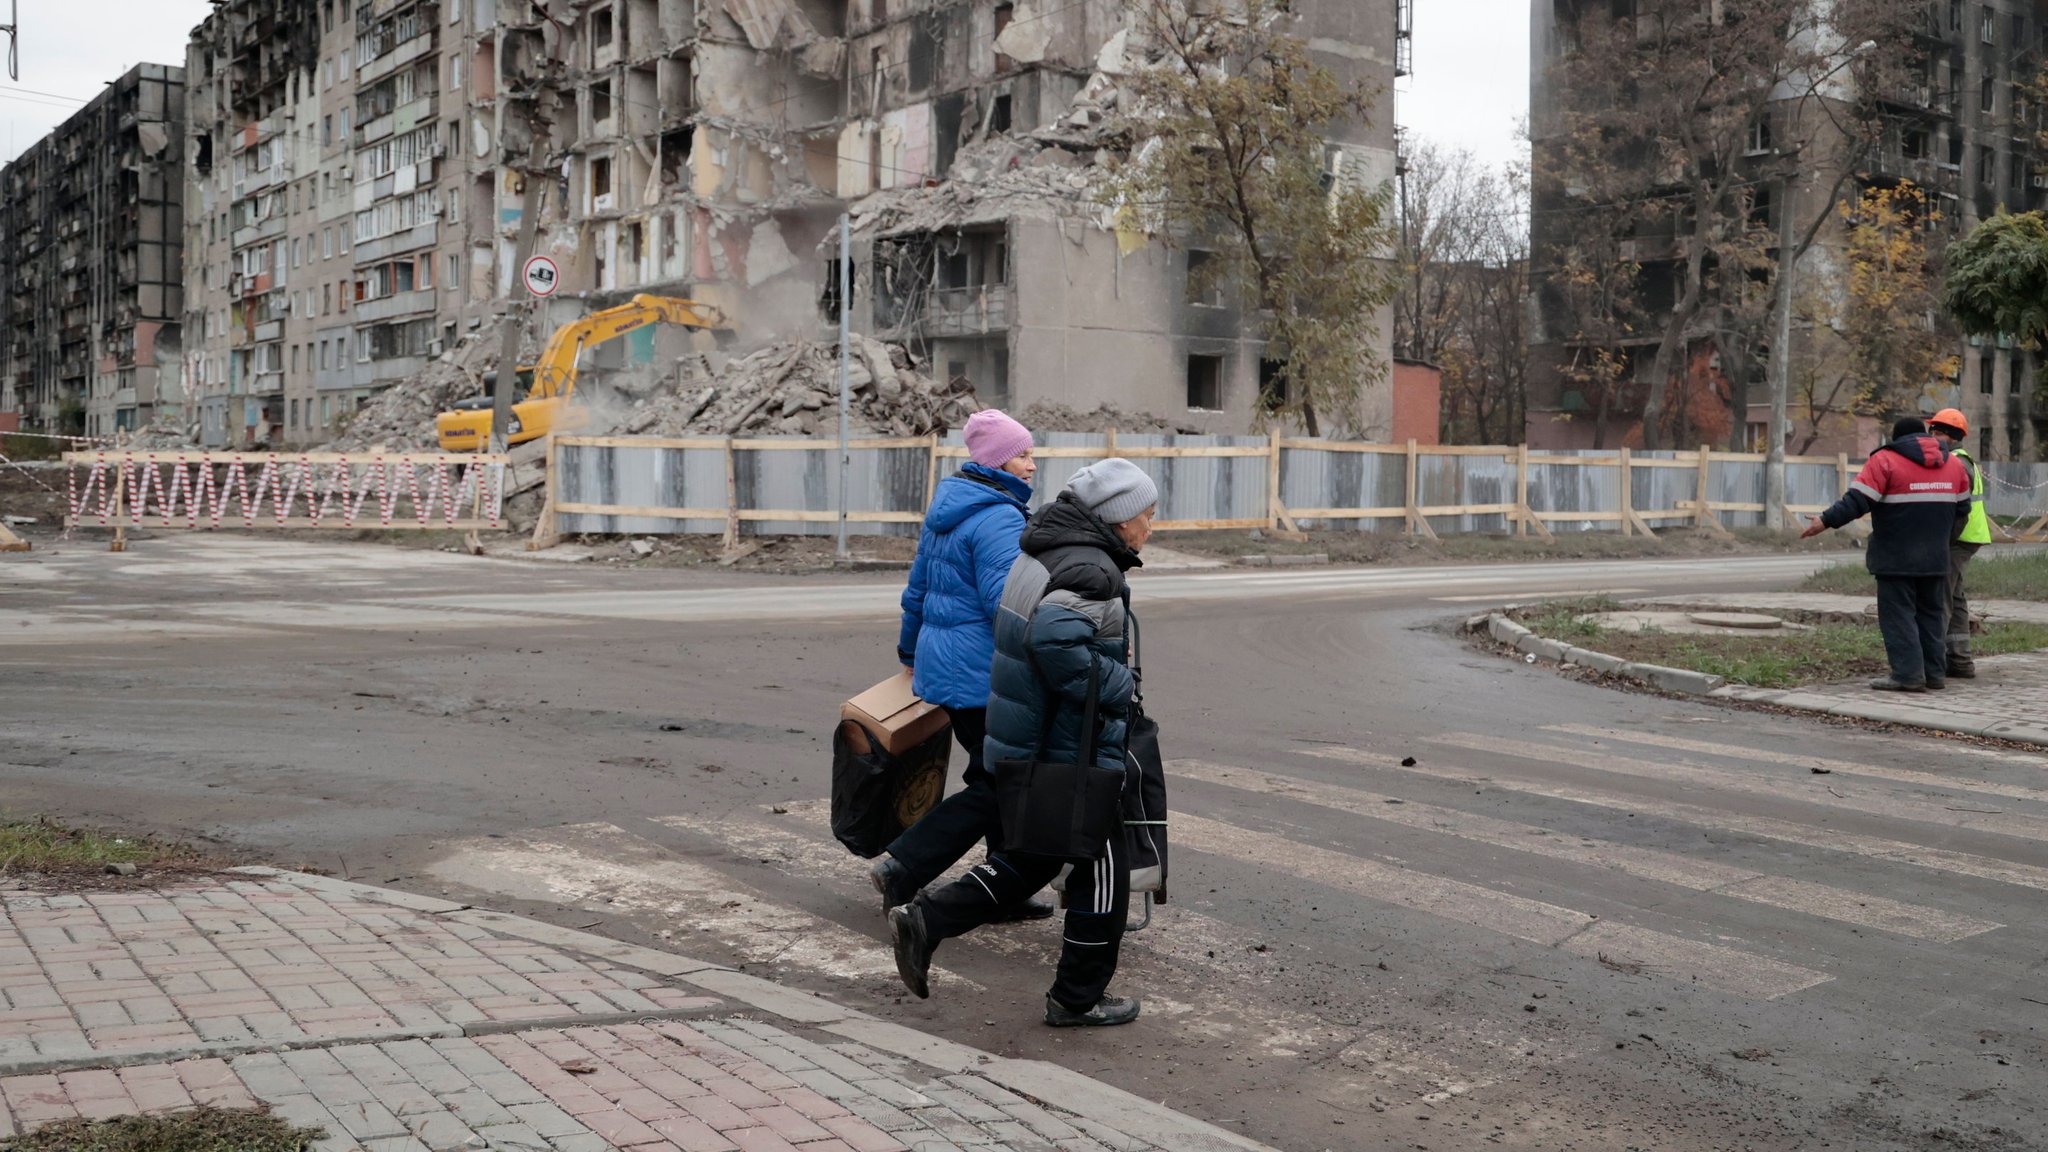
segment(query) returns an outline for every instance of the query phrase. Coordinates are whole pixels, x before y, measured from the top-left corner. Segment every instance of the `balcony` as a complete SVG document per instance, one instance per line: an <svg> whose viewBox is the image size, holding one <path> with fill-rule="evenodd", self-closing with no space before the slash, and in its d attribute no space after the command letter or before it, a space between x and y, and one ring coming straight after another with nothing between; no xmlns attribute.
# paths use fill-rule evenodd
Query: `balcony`
<svg viewBox="0 0 2048 1152"><path fill-rule="evenodd" d="M352 253L356 268L376 263L390 256L434 245L438 238L438 222L431 220L386 237L357 243Z"/></svg>
<svg viewBox="0 0 2048 1152"><path fill-rule="evenodd" d="M1010 326L1010 290L1007 285L994 284L970 287L934 290L928 302L924 334L931 337L972 336L1007 330Z"/></svg>
<svg viewBox="0 0 2048 1152"><path fill-rule="evenodd" d="M425 57L434 51L436 40L434 26L429 22L428 30L397 46L389 53L361 65L357 70L357 90L364 89L395 72L399 68Z"/></svg>
<svg viewBox="0 0 2048 1152"><path fill-rule="evenodd" d="M231 248L239 249L284 235L285 223L284 215L280 214L263 221L236 229L231 238Z"/></svg>
<svg viewBox="0 0 2048 1152"><path fill-rule="evenodd" d="M353 319L360 324L383 321L415 314L432 313L437 305L434 289L417 289L378 299L359 302L353 306Z"/></svg>

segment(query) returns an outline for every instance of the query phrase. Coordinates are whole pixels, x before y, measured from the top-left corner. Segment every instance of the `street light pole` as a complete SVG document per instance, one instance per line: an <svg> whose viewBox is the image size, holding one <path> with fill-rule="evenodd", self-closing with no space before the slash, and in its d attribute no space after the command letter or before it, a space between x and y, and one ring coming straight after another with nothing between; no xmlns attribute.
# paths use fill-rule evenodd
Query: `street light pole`
<svg viewBox="0 0 2048 1152"><path fill-rule="evenodd" d="M839 457L838 514L836 556L841 562L849 559L847 514L850 465L849 434L850 410L851 261L850 214L842 214L840 229L839 293L840 345L838 391L838 445Z"/></svg>
<svg viewBox="0 0 2048 1152"><path fill-rule="evenodd" d="M1766 528L1778 532L1786 527L1786 473L1785 446L1789 431L1788 406L1794 288L1798 258L1795 248L1792 202L1793 178L1789 175L1780 183L1779 200L1780 228L1776 331L1771 344L1770 371L1770 411L1767 432L1764 503Z"/></svg>

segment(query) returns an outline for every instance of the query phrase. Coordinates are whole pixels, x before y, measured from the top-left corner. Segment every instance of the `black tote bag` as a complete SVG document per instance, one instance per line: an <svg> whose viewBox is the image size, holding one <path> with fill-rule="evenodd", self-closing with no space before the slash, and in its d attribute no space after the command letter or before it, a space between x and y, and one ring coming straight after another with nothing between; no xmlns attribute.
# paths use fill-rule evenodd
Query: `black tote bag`
<svg viewBox="0 0 2048 1152"><path fill-rule="evenodd" d="M836 726L833 739L831 826L835 837L854 854L865 859L880 855L899 835L935 807L944 789L953 735L950 724L901 756L891 755L857 723L848 719Z"/></svg>
<svg viewBox="0 0 2048 1152"><path fill-rule="evenodd" d="M1082 743L1078 763L1048 763L1042 759L1056 707L1048 684L1047 716L1033 761L997 761L995 774L1001 835L998 846L1002 852L1081 860L1099 859L1105 852L1110 835L1122 835L1120 803L1126 776L1124 769L1099 767L1096 762L1100 675L1099 658L1091 657L1088 692L1082 718Z"/></svg>

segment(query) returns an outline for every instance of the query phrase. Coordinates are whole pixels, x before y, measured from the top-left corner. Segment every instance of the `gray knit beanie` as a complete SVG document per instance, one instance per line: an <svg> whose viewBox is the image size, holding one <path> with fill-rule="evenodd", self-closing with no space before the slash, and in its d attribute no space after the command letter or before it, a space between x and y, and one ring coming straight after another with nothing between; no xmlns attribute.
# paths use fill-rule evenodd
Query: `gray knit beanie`
<svg viewBox="0 0 2048 1152"><path fill-rule="evenodd" d="M1135 518L1158 502L1158 487L1147 474L1129 460L1118 457L1105 459L1089 465L1074 474L1066 487L1080 504L1109 524L1120 524Z"/></svg>

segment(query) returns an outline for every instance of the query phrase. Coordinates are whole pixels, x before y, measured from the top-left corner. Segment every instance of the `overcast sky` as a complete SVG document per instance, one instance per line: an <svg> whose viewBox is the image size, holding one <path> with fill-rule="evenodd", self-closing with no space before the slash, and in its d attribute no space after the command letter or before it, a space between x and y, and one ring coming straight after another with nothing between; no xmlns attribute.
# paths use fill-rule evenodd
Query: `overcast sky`
<svg viewBox="0 0 2048 1152"><path fill-rule="evenodd" d="M6 121L0 144L8 160L62 121L111 80L138 62L181 64L187 35L209 10L208 0L18 0L21 25L20 80L0 80L0 106ZM1397 85L1397 119L1414 134L1470 150L1496 164L1517 155L1516 126L1526 112L1528 89L1528 0L1416 0L1414 74ZM2 15L10 0L0 0Z"/></svg>
<svg viewBox="0 0 2048 1152"><path fill-rule="evenodd" d="M5 22L9 9L19 7L19 79L10 79L0 70L0 111L6 122L0 133L0 154L10 160L82 107L110 81L142 62L182 66L188 34L210 11L208 0L0 0L0 24Z"/></svg>
<svg viewBox="0 0 2048 1152"><path fill-rule="evenodd" d="M1517 131L1527 112L1529 89L1529 0L1415 0L1413 74L1396 85L1397 120L1412 136L1472 150L1481 160L1497 165L1522 154Z"/></svg>

